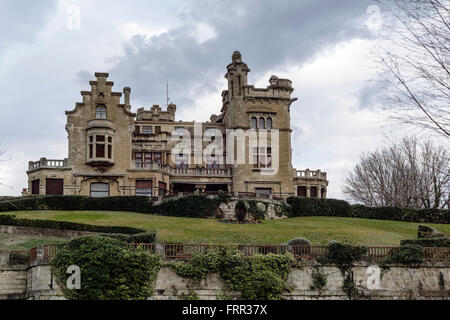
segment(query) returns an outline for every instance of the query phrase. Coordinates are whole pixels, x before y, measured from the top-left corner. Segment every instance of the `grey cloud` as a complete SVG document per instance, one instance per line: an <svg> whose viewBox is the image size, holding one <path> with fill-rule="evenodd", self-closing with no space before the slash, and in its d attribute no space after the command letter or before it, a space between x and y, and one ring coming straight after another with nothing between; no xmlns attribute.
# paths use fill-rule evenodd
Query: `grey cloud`
<svg viewBox="0 0 450 320"><path fill-rule="evenodd" d="M169 80L173 99L181 108L190 106L197 95L216 89L218 80L225 72L225 67L231 60L231 55L234 50L239 50L252 71L250 78L258 77L269 69L275 69L290 62L301 64L309 59L322 49L343 40L355 38L367 38L371 35L358 19L366 14L366 8L373 2L348 0L336 1L304 1L288 0L281 2L264 0L259 2L221 1L193 1L179 9L177 14L183 22L182 26L146 40L145 36L135 36L126 47L126 53L112 70L111 75L120 75L133 89L134 98L140 101L148 101L148 104L164 102L166 80ZM214 27L216 37L199 44L192 35L195 25L200 22ZM186 91L196 88L191 96Z"/></svg>
<svg viewBox="0 0 450 320"><path fill-rule="evenodd" d="M23 41L29 41L35 38L36 30L41 28L44 24L47 16L56 6L57 0L41 0L37 1L21 0L2 0L0 3L0 11L2 15L0 22L1 37L0 38L0 52L8 42Z"/></svg>
<svg viewBox="0 0 450 320"><path fill-rule="evenodd" d="M379 107L380 106L387 106L388 100L386 94L385 95L386 89L386 84L381 80L374 80L372 81L368 81L360 91L356 93L359 103L359 107L363 109Z"/></svg>

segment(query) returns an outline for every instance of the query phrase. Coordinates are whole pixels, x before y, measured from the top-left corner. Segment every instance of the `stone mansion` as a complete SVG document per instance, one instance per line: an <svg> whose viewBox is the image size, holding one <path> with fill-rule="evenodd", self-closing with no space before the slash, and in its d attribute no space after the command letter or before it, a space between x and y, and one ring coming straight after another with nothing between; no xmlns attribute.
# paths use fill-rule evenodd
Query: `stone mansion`
<svg viewBox="0 0 450 320"><path fill-rule="evenodd" d="M67 119L66 130L68 134L68 158L57 160L42 158L37 161L30 161L28 167L28 188L23 190L23 195L78 195L95 196L144 195L155 197L183 193L216 193L220 190L247 195L282 198L295 195L310 197L326 197L328 183L325 172L318 170L297 170L292 167L290 108L296 98L290 98L293 91L290 80L271 76L267 88L257 88L247 83L248 65L242 61L241 54L237 51L232 54L232 61L227 67L228 88L222 92L222 106L219 115L211 115L210 121L202 122L175 121L176 105L169 103L165 111L155 104L148 110L139 107L135 113L131 111L130 98L131 88L125 87L122 92L112 91L113 82L107 80L108 73L95 73L96 81L90 81L91 91L81 91L82 102L77 102L74 109L66 112ZM251 140L249 135L243 137L246 152L234 147L230 148L225 145L230 139L228 132L241 132L266 133L270 144L259 145L259 139ZM174 147L181 142L194 146L190 152L179 152ZM202 156L202 150L210 144L217 146L218 141L224 148L216 148L208 154ZM240 156L246 161L232 161ZM220 149L226 156L216 155ZM184 132L179 137L175 132ZM206 136L205 131L214 133Z"/></svg>

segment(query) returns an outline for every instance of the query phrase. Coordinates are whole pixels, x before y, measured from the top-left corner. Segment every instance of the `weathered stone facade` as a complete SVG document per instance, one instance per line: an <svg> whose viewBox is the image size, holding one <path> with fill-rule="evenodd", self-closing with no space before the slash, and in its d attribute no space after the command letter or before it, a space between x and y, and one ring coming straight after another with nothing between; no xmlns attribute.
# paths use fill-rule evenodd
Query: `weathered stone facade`
<svg viewBox="0 0 450 320"><path fill-rule="evenodd" d="M298 99L290 97L293 91L290 80L271 76L267 88L257 88L247 83L247 74L250 70L243 61L239 52L235 52L227 69L228 89L222 92L222 107L220 115L212 115L209 121L201 123L197 122L175 121L176 106L169 103L165 112L156 104L149 111L139 107L136 113L131 112L130 97L131 90L128 86L123 89L124 101L121 101L122 92L113 92L113 82L107 81L108 73L95 73L96 81L90 81L91 91L81 91L82 102L77 102L73 110L67 112L68 158L61 160L50 160L46 158L29 162L28 175L28 187L23 194L53 194L107 196L144 194L150 196L158 196L182 192L216 192L220 190L231 192L253 193L269 196L285 197L295 195L314 197L326 197L328 183L325 171L295 170L292 166L290 112L291 104ZM188 153L173 150L181 141L190 142L191 148ZM243 132L245 149L238 149L239 139L234 137ZM204 150L218 146L210 156L205 156ZM262 144L260 134L267 134L267 145ZM181 138L178 132L189 133L189 139ZM220 157L219 149L223 149L224 157ZM251 140L253 134L257 136L257 140ZM235 143L231 148L230 139ZM239 163L239 157L245 160ZM200 143L195 139L200 136Z"/></svg>

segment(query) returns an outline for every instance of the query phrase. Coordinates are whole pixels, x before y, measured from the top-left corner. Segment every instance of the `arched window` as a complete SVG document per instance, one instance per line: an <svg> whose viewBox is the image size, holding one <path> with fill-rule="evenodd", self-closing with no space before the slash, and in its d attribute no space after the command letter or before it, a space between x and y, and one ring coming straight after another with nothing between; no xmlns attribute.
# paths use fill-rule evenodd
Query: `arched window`
<svg viewBox="0 0 450 320"><path fill-rule="evenodd" d="M267 129L272 129L272 120L269 116L269 119L268 117L266 121L267 127Z"/></svg>
<svg viewBox="0 0 450 320"><path fill-rule="evenodd" d="M260 117L259 120L259 129L263 129L267 128L265 126L265 119L262 117Z"/></svg>
<svg viewBox="0 0 450 320"><path fill-rule="evenodd" d="M257 119L256 117L252 117L251 119L251 123L250 125L251 129L256 129L257 127Z"/></svg>
<svg viewBox="0 0 450 320"><path fill-rule="evenodd" d="M107 114L107 110L105 105L98 105L96 108L96 118L99 119L106 119Z"/></svg>

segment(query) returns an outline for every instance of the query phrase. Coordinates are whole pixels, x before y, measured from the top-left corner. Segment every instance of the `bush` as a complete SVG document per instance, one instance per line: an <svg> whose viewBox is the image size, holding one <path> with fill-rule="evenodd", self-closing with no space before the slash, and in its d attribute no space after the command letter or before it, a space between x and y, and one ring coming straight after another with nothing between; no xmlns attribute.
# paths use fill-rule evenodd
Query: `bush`
<svg viewBox="0 0 450 320"><path fill-rule="evenodd" d="M450 247L450 238L446 237L445 238L441 238L417 239L411 239L401 240L400 245L403 246L412 245L416 245L424 247Z"/></svg>
<svg viewBox="0 0 450 320"><path fill-rule="evenodd" d="M289 240L287 244L289 246L293 246L297 245L304 246L309 246L313 244L307 239L305 238L294 238L290 240Z"/></svg>
<svg viewBox="0 0 450 320"><path fill-rule="evenodd" d="M259 202L265 205L265 210L263 210L258 207L258 201L254 200L249 200L248 202L247 200L248 206L248 212L251 217L256 220L264 220L265 218L265 214L267 210L267 204L262 202Z"/></svg>
<svg viewBox="0 0 450 320"><path fill-rule="evenodd" d="M247 215L247 207L244 201L240 200L238 201L237 202L235 208L235 216L237 220L241 222L244 221Z"/></svg>
<svg viewBox="0 0 450 320"><path fill-rule="evenodd" d="M153 294L153 285L161 265L161 257L157 255L150 255L142 250L127 250L123 243L114 239L98 236L88 236L72 240L65 249L57 253L56 257L51 261L52 273L56 276L65 296L69 299L96 300L126 300L145 299ZM80 266L81 276L81 289L68 289L65 285L70 274L65 273L70 265Z"/></svg>
<svg viewBox="0 0 450 320"><path fill-rule="evenodd" d="M72 195L60 195L58 196L37 196L12 199L13 200L7 199L0 200L0 212L9 211L38 210L97 210L120 211L126 211L148 213L152 211L152 203L150 198L142 196L118 196L97 198L84 196Z"/></svg>
<svg viewBox="0 0 450 320"><path fill-rule="evenodd" d="M29 219L17 218L13 215L0 215L0 225L21 226L25 227L42 228L65 230L84 231L92 232L113 233L133 234L145 232L145 230L135 228L131 227L113 226L101 226L70 222L63 221L34 219Z"/></svg>
<svg viewBox="0 0 450 320"><path fill-rule="evenodd" d="M367 252L367 248L363 246L354 247L350 245L346 244L342 244L338 242L334 241L330 241L328 245L328 251L326 256L320 257L317 259L323 264L327 263L331 264L335 264L340 270L343 275L349 271L354 263L363 259Z"/></svg>
<svg viewBox="0 0 450 320"><path fill-rule="evenodd" d="M19 264L24 264L28 263L29 259L29 253L27 252L17 252L11 251L9 257L8 264L12 265Z"/></svg>
<svg viewBox="0 0 450 320"><path fill-rule="evenodd" d="M406 245L401 247L403 248L399 252L394 251L388 255L382 263L382 265L397 264L395 263L406 265L414 265L419 264L424 261L425 255L425 251L423 247L419 245Z"/></svg>

